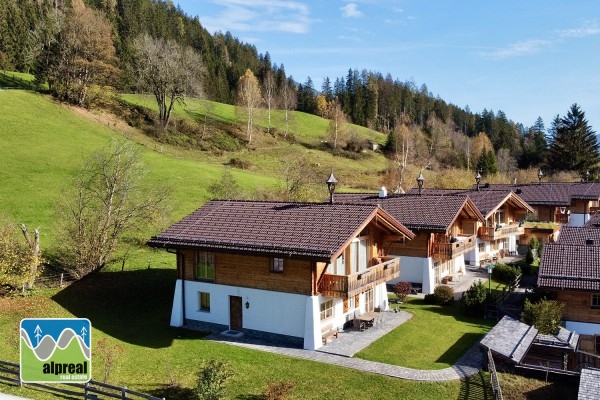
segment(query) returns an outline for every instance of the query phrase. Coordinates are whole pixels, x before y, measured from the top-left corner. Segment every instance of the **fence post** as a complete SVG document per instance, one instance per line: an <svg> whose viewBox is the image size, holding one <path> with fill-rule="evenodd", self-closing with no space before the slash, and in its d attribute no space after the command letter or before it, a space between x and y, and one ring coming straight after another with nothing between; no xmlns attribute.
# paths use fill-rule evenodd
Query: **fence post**
<svg viewBox="0 0 600 400"><path fill-rule="evenodd" d="M63 285L63 273L61 273L60 278L60 282L59 286L62 287Z"/></svg>
<svg viewBox="0 0 600 400"><path fill-rule="evenodd" d="M126 387L122 387L121 390L121 396L122 400L126 400L127 398L127 389Z"/></svg>

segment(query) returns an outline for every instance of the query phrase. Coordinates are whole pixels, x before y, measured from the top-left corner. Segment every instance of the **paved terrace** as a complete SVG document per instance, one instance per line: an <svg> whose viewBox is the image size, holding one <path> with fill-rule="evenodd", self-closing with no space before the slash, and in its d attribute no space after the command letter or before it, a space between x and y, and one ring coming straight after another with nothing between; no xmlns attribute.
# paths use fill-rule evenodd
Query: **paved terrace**
<svg viewBox="0 0 600 400"><path fill-rule="evenodd" d="M244 337L237 339L219 334L211 334L206 339L253 349L345 367L367 372L384 375L397 378L424 381L444 381L461 379L478 373L482 366L483 356L477 345L468 351L454 366L438 370L420 370L360 359L351 357L356 353L411 318L411 314L404 311L395 312L386 311L382 323L363 332L352 330L340 332L336 339L316 351L306 350L281 346L260 340Z"/></svg>

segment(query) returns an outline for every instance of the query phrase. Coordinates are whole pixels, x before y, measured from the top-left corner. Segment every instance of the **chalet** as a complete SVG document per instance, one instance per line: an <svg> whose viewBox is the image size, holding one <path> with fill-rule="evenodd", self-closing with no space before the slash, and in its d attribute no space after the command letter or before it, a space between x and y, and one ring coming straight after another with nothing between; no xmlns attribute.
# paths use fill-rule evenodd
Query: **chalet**
<svg viewBox="0 0 600 400"><path fill-rule="evenodd" d="M148 241L148 246L164 248L177 255L177 277L171 319L171 326L195 327L217 332L225 331L280 340L307 349L321 348L325 336L348 324L356 313L388 308L385 282L398 277L400 264L398 258L388 258L388 249L393 245L414 237L413 233L384 210L375 204L291 203L248 201L211 201Z"/></svg>
<svg viewBox="0 0 600 400"><path fill-rule="evenodd" d="M581 334L582 347L593 353L600 353L600 227L592 226L584 227L562 227L557 243L545 245L542 254L537 284L541 288L552 292L557 300L565 303L564 319L566 328Z"/></svg>
<svg viewBox="0 0 600 400"><path fill-rule="evenodd" d="M528 213L534 212L533 208L526 203L522 198L511 190L507 189L490 190L485 188L476 188L472 190L450 189L422 189L422 196L435 195L466 195L471 199L484 218L483 222L478 223L476 230L477 234L477 251L468 253L465 259L469 264L478 265L484 262L489 262L496 258L502 258L506 255L515 254L521 238L525 233L524 221ZM413 189L408 194L416 194Z"/></svg>
<svg viewBox="0 0 600 400"><path fill-rule="evenodd" d="M591 215L600 209L600 183L588 182L573 183L569 182L540 182L536 183L505 185L492 185L496 188L510 188L534 209L534 213L539 221L560 223L561 225L582 226L589 220Z"/></svg>
<svg viewBox="0 0 600 400"><path fill-rule="evenodd" d="M409 242L400 242L392 243L387 251L391 255L400 257L402 267L400 277L392 280L390 284L401 280L421 284L423 293L433 293L435 286L461 273L465 267L465 258L475 258L477 226L485 220L467 195L421 195L417 194L389 195L383 188L379 195L367 194L337 194L336 198L338 202L349 203L377 204L414 233L416 237Z"/></svg>

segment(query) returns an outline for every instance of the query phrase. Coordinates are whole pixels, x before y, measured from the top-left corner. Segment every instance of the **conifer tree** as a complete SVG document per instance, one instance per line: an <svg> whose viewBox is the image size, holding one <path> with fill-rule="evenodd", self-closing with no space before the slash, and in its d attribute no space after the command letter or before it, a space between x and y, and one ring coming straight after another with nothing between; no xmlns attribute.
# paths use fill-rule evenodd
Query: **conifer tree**
<svg viewBox="0 0 600 400"><path fill-rule="evenodd" d="M596 171L600 165L600 147L594 132L585 118L585 114L575 102L571 107L566 116L553 121L551 145L548 151L546 169L553 172L564 171L572 171L582 173Z"/></svg>

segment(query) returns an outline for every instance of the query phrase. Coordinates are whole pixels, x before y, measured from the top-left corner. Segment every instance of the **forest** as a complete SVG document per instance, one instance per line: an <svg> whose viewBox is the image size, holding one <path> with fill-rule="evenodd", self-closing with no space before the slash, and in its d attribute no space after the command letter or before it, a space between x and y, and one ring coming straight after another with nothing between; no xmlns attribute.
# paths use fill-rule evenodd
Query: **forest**
<svg viewBox="0 0 600 400"><path fill-rule="evenodd" d="M222 103L240 105L240 88L249 70L258 87L253 96L261 99L254 104L245 104L250 122L252 108L282 108L314 114L332 120L330 136L331 147L351 149L357 147L347 123L364 126L388 135L385 151L400 164L410 164L425 168L474 168L486 173L509 172L519 169L540 168L550 172L567 171L583 174L589 171L595 178L600 158L595 133L588 124L583 110L575 103L563 117L557 114L548 127L540 117L529 126L509 119L503 111L487 109L477 112L461 108L433 95L425 83L419 84L376 71L349 69L345 76L324 79L322 88L315 88L310 77L301 83L286 74L284 65L272 61L269 53L259 54L252 44L241 42L229 32L209 33L197 17L190 17L171 0L7 0L0 3L0 70L32 73L40 84L47 83L52 94L61 100L89 107L94 105L90 89L124 92L153 92L152 85L140 83L140 41L143 36L161 42L165 49L184 48L189 50L186 56L170 55L171 60L187 58L187 75L193 71L189 60L192 54L198 59L193 65L199 67L194 77L173 74L173 68L159 74L173 77L178 88L171 95L156 94L161 110L162 128L167 128L169 115L173 103L192 95ZM79 63L82 67L75 71L69 69ZM191 84L189 79L201 81L200 85ZM158 42L149 41L147 45L158 46ZM571 158L562 157L565 153L574 154ZM168 82L154 82L165 86Z"/></svg>

